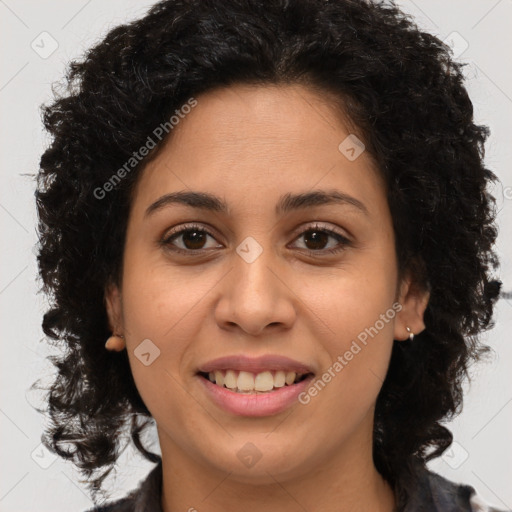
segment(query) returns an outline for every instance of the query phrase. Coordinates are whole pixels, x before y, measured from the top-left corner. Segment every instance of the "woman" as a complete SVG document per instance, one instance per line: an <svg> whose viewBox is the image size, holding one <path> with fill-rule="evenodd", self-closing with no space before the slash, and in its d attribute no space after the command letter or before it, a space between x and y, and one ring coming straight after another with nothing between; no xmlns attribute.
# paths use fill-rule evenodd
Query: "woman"
<svg viewBox="0 0 512 512"><path fill-rule="evenodd" d="M481 510L474 488L449 481L427 470L425 463L446 451L453 436L440 422L460 410L466 368L486 350L476 336L490 326L501 283L491 276L496 265L493 199L486 188L496 177L482 162L488 128L475 124L460 68L441 41L419 29L394 6L356 0L234 1L166 1L156 4L143 19L116 28L69 69L69 94L43 109L45 126L55 139L42 157L37 194L41 239L38 258L45 291L55 299L42 324L46 334L65 343L48 400L52 424L45 434L46 446L74 462L89 479L94 498L117 460L123 428L129 424L133 443L156 467L129 497L93 509L98 511L257 510L344 510L348 511ZM156 424L162 457L145 449L140 434L152 421Z"/></svg>

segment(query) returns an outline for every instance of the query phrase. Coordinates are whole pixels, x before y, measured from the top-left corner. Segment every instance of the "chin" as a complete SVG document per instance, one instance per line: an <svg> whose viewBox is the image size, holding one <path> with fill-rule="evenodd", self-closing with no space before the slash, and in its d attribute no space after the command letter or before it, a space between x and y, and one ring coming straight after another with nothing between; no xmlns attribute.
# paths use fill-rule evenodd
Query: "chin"
<svg viewBox="0 0 512 512"><path fill-rule="evenodd" d="M230 473L229 480L254 485L263 485L274 484L279 481L298 476L302 473L306 474L310 465L302 458L297 457L300 450L289 446L285 447L277 434L273 433L274 439L270 439L268 432L259 436L254 436L252 442L250 436L245 436L241 442L230 439L225 451L216 458L208 460L210 464L215 466L217 470L226 473Z"/></svg>

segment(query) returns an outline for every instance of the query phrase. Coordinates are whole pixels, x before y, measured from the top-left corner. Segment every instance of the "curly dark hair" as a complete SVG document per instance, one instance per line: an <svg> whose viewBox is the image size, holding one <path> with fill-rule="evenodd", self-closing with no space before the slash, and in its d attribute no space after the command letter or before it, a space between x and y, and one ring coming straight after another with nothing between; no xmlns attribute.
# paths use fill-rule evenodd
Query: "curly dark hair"
<svg viewBox="0 0 512 512"><path fill-rule="evenodd" d="M148 460L155 462L161 458L144 447L140 435L152 419L136 388L126 354L106 351L103 343L111 335L105 304L105 287L110 283L120 284L125 233L134 186L142 170L164 144L165 138L101 200L95 193L145 142L148 136L191 96L234 84L301 84L322 93L360 129L367 149L383 175L393 222L400 275L411 270L417 284L431 291L423 331L411 342L394 343L389 370L376 403L373 452L376 469L393 485L399 507L406 503L404 483L413 474L412 466L440 456L452 442L452 433L439 423L460 412L463 398L462 387L470 366L490 350L476 335L492 326L493 309L502 283L490 275L499 263L493 248L496 236L495 200L486 187L498 178L484 166L484 144L489 134L488 127L474 124L472 103L464 86L463 65L454 61L450 50L441 40L423 31L392 2L351 0L167 0L155 4L143 18L114 28L80 60L71 61L66 72L66 92L40 108L45 128L53 140L41 157L36 194L39 222L38 264L44 292L52 299L42 324L45 335L62 351L51 358L58 371L47 395L50 423L41 439L48 448L77 465L89 480L89 492L95 497L119 455L120 433L129 426L131 441Z"/></svg>

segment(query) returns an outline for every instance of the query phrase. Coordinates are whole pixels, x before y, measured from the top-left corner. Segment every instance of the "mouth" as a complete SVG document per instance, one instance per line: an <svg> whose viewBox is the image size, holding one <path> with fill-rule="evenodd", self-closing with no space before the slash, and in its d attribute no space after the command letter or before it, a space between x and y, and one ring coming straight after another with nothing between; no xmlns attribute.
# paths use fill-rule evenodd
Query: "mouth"
<svg viewBox="0 0 512 512"><path fill-rule="evenodd" d="M280 370L269 371L259 369L257 373L240 370L228 370L199 371L196 375L203 391L212 402L229 414L247 417L266 417L281 413L297 403L300 395L310 386L315 376L312 372L302 373Z"/></svg>
<svg viewBox="0 0 512 512"><path fill-rule="evenodd" d="M313 372L302 373L291 371L276 370L278 371L268 370L256 373L240 370L227 369L229 370L218 370L207 372L197 372L199 376L217 386L239 394L251 395L258 394L267 394L272 393L284 388L293 386L313 376Z"/></svg>

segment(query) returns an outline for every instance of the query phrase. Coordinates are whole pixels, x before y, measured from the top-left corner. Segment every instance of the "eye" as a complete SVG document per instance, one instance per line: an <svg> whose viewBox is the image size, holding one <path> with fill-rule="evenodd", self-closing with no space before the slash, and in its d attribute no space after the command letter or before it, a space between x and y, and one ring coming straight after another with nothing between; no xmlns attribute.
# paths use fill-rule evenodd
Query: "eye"
<svg viewBox="0 0 512 512"><path fill-rule="evenodd" d="M204 246L208 237L215 239L213 233L198 225L194 224L185 226L180 229L171 231L161 240L161 244L174 252L191 255L191 253L199 254L208 249ZM296 239L304 238L307 245L303 250L309 254L317 256L319 253L326 252L331 254L340 252L352 244L350 240L340 233L322 226L317 224L302 230ZM333 239L338 242L331 248L325 248L329 239ZM181 242L178 246L174 243L177 241Z"/></svg>
<svg viewBox="0 0 512 512"><path fill-rule="evenodd" d="M172 246L174 240L182 239L181 244L185 247L169 247L174 251L180 253L185 253L198 252L204 250L204 244L208 236L209 237L214 238L210 232L202 227L197 225L187 225L176 231L171 231L171 233L167 234L161 242L165 246Z"/></svg>
<svg viewBox="0 0 512 512"><path fill-rule="evenodd" d="M309 227L301 232L297 239L304 238L306 244L307 244L315 250L311 250L307 246L304 250L309 254L316 255L320 252L326 252L330 254L334 254L340 252L346 248L346 247L351 245L351 241L343 235L331 229L316 224L313 226ZM338 243L328 249L324 248L329 238L335 239Z"/></svg>

